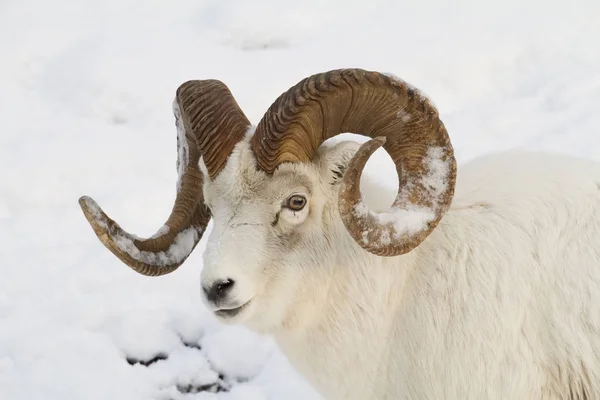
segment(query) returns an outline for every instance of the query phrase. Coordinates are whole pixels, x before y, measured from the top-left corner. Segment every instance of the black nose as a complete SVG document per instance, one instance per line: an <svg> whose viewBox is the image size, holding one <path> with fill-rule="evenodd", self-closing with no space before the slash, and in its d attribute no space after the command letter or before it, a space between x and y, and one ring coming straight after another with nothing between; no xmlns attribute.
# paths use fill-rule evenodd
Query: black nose
<svg viewBox="0 0 600 400"><path fill-rule="evenodd" d="M234 281L230 279L225 279L227 280L215 281L213 285L207 288L205 286L203 289L208 300L213 303L218 304L226 298L228 294L231 290L234 285Z"/></svg>

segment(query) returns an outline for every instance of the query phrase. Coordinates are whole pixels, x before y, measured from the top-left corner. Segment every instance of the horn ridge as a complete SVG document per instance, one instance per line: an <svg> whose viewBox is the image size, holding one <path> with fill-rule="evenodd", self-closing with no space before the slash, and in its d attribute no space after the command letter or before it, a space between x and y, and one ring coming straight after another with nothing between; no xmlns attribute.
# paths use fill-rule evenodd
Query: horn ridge
<svg viewBox="0 0 600 400"><path fill-rule="evenodd" d="M278 97L260 121L251 140L251 146L256 158L258 168L269 174L273 173L282 162L309 162L324 141L341 133L353 133L365 135L373 139L363 145L350 162L340 188L339 201L340 215L350 234L366 250L377 255L400 255L412 250L431 233L447 210L453 198L456 173L456 164L450 139L436 109L429 100L406 82L392 75L358 69L340 69L317 74L303 79ZM359 183L362 170L371 154L382 146L390 155L398 172L399 188L396 199L387 213L372 213L362 202Z"/></svg>

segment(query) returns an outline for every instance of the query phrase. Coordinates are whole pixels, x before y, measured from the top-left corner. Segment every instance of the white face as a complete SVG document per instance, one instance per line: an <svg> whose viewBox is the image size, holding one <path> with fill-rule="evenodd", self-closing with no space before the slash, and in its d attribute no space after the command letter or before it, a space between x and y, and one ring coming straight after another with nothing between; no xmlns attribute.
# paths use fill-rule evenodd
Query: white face
<svg viewBox="0 0 600 400"><path fill-rule="evenodd" d="M331 271L328 267L333 256L331 237L338 237L333 231L343 227L337 211L337 192L345 167L359 145L353 142L344 142L328 148L323 147L311 163L284 164L271 176L256 170L254 158L247 141L242 141L229 158L226 166L213 182L205 178L204 191L205 201L211 210L213 227L208 238L201 277L203 296L206 303L219 319L228 323L243 323L255 330L272 332L296 311L293 306L303 294L316 295L312 290L317 284L325 282Z"/></svg>

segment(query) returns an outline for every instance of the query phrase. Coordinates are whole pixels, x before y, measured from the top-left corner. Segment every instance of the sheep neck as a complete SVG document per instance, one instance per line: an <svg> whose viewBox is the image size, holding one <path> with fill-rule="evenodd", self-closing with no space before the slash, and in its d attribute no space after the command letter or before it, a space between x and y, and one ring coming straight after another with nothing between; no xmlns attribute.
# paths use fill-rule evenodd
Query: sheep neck
<svg viewBox="0 0 600 400"><path fill-rule="evenodd" d="M399 299L402 295L404 286L417 256L415 252L399 257L379 257L368 254L353 243L343 243L337 248L353 250L338 254L335 261L331 266L323 268L323 278L319 286L311 288L312 295L307 293L291 313L283 328L274 334L275 339L294 367L327 398L334 398L333 394L339 395L343 387L346 399L377 395L374 390L381 390L386 371L382 370L387 363L390 352L387 348L387 338L393 330L395 307L402 303Z"/></svg>

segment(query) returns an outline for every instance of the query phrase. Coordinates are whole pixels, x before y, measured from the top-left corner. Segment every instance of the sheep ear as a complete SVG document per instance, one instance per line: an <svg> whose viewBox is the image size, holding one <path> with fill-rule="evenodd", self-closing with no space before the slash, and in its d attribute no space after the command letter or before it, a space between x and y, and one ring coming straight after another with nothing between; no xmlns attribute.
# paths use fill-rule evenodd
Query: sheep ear
<svg viewBox="0 0 600 400"><path fill-rule="evenodd" d="M329 184L334 185L341 183L343 177L346 171L348 164L353 156L360 146L359 143L351 141L344 141L328 146L322 146L319 148L318 159L321 175Z"/></svg>

